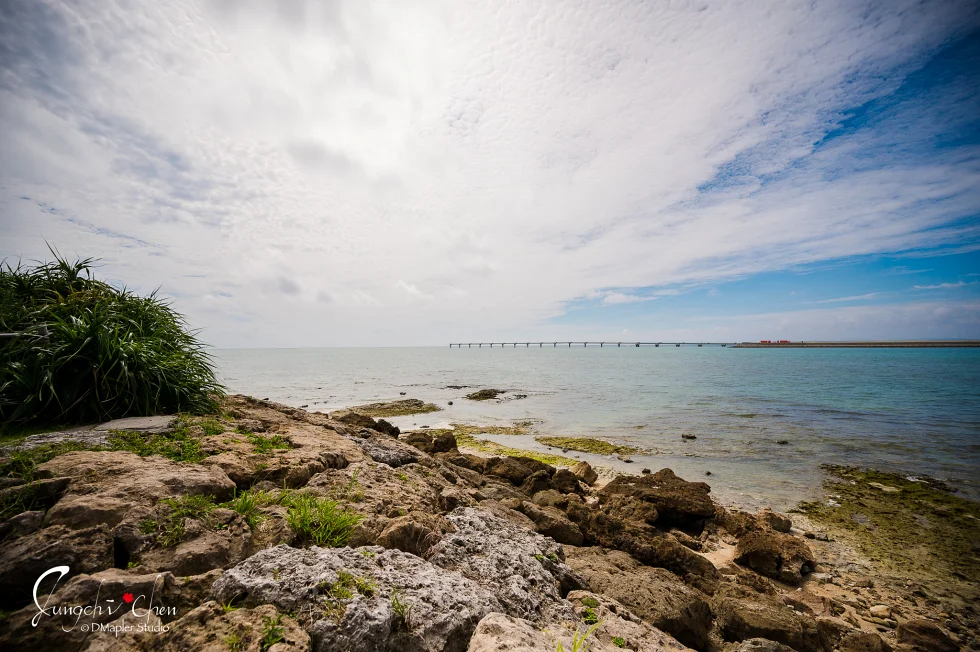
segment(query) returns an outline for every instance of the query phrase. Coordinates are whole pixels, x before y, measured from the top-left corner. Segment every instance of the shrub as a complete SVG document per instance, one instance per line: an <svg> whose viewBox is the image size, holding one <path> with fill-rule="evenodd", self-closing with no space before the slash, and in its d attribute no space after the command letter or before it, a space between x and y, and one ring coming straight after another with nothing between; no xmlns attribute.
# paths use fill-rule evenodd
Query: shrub
<svg viewBox="0 0 980 652"><path fill-rule="evenodd" d="M0 339L0 421L5 429L40 424L78 423L182 411L198 413L214 412L222 388L215 379L210 358L192 332L188 332L183 318L154 293L145 298L92 277L92 258L71 263L55 255L55 261L31 267L0 265L0 332L20 333L17 337Z"/></svg>

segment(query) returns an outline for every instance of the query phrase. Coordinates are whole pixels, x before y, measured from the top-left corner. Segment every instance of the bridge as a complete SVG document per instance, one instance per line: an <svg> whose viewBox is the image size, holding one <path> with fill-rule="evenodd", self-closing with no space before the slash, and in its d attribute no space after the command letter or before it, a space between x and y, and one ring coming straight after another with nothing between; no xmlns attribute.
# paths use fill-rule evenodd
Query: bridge
<svg viewBox="0 0 980 652"><path fill-rule="evenodd" d="M455 347L461 348L465 346L471 348L475 346L479 348L486 346L490 348L497 347L513 347L524 346L528 348L532 345L536 345L540 348L547 344L551 344L555 348L559 345L570 347L574 345L586 347L590 345L602 347L609 346L621 347L625 345L634 347L647 346L672 346L676 347L687 346L718 346L723 347L734 346L734 343L707 342L694 343L680 342L629 342L607 341L555 341L533 342L477 342L449 343L450 348Z"/></svg>
<svg viewBox="0 0 980 652"><path fill-rule="evenodd" d="M586 348L590 345L602 348L607 346L619 348L623 346L632 347L650 346L657 347L707 347L740 348L980 348L980 340L905 340L883 341L773 341L765 340L757 342L670 342L582 341L537 341L515 342L457 342L449 344L450 348L475 347L503 348L536 345L540 348L550 343L555 349L560 345L564 347L581 346Z"/></svg>

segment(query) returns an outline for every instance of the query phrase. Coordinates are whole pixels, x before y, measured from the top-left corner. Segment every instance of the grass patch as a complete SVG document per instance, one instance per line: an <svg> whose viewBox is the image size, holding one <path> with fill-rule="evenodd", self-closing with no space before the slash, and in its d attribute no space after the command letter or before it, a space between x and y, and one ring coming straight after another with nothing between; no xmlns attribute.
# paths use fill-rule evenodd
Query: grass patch
<svg viewBox="0 0 980 652"><path fill-rule="evenodd" d="M622 445L616 445L606 441L591 438L575 437L544 436L534 438L539 443L554 447L601 455L610 455L614 454L627 455L639 453L640 449L634 447Z"/></svg>
<svg viewBox="0 0 980 652"><path fill-rule="evenodd" d="M180 412L213 413L224 390L214 376L211 359L193 333L187 330L183 317L153 293L145 298L92 277L93 258L69 262L53 252L56 260L31 266L0 266L0 332L16 332L20 336L0 342L0 421L4 427L95 422L116 418Z"/></svg>
<svg viewBox="0 0 980 652"><path fill-rule="evenodd" d="M139 528L142 533L148 535L155 534L158 543L165 547L175 546L182 541L185 533L184 522L185 517L202 521L205 525L209 524L208 516L213 509L217 507L212 496L183 496L178 498L167 498L161 501L169 510L162 523L152 519L146 519L139 524Z"/></svg>
<svg viewBox="0 0 980 652"><path fill-rule="evenodd" d="M118 430L110 431L107 437L107 449L115 451L128 451L144 457L158 455L174 461L197 463L209 456L201 448L200 439L191 434L190 427L195 424L188 416L181 415L170 432L151 434ZM204 428L206 434L209 429Z"/></svg>
<svg viewBox="0 0 980 652"><path fill-rule="evenodd" d="M980 504L957 496L949 491L942 483L924 478L919 481L913 481L902 475L848 467L824 465L831 477L823 484L839 507L824 501L803 502L793 510L807 515L811 520L832 530L835 537L850 541L871 560L885 569L937 579L948 579L950 575L974 583L980 582L980 566L971 547L980 539Z"/></svg>
<svg viewBox="0 0 980 652"><path fill-rule="evenodd" d="M495 399L499 395L504 393L508 390L488 389L482 389L464 396L466 399L474 401L483 401Z"/></svg>
<svg viewBox="0 0 980 652"><path fill-rule="evenodd" d="M0 463L0 477L17 479L29 482L35 479L37 471L37 467L59 455L75 451L98 450L98 447L72 441L64 441L43 445L28 449L11 450Z"/></svg>
<svg viewBox="0 0 980 652"><path fill-rule="evenodd" d="M262 454L267 453L279 449L287 449L291 448L289 441L281 435L274 435L268 436L257 433L246 433L247 440L253 445L254 452Z"/></svg>
<svg viewBox="0 0 980 652"><path fill-rule="evenodd" d="M360 514L340 507L337 502L327 498L322 498L309 494L295 494L290 498L286 521L296 534L300 543L306 545L315 545L321 547L340 547L346 545L355 527L364 517Z"/></svg>
<svg viewBox="0 0 980 652"><path fill-rule="evenodd" d="M347 606L342 602L353 598L356 593L368 597L373 596L377 587L372 579L354 575L341 569L337 574L337 580L332 584L322 583L319 588L325 593L324 608L325 614L338 623L342 620Z"/></svg>

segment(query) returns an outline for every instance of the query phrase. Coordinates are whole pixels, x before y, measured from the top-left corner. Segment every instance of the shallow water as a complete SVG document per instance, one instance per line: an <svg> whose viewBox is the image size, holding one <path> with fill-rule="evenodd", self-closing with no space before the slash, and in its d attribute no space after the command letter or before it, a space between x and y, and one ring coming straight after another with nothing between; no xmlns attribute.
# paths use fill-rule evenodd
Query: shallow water
<svg viewBox="0 0 980 652"><path fill-rule="evenodd" d="M980 494L980 349L742 349L681 347L448 349L444 348L215 350L221 380L232 391L324 411L376 400L418 398L444 406L443 412L390 419L398 426L447 424L451 422L492 423L536 419L536 434L605 437L647 449L653 454L633 456L634 464L583 454L580 458L629 471L670 467L687 480L705 479L721 501L755 507L766 504L783 510L815 493L823 476L818 466L824 463L859 465L942 478L975 500ZM509 389L502 402L471 402L462 397L480 386ZM494 437L522 448L538 446L532 438ZM697 440L683 440L681 433L695 433ZM525 399L505 400L516 394L527 394ZM448 389L448 385L466 385L472 388Z"/></svg>

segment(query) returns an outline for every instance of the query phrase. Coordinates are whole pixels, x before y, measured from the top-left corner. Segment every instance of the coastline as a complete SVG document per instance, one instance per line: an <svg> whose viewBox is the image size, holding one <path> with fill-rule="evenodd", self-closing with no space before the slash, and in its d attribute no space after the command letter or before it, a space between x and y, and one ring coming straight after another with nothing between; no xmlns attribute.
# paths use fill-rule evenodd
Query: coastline
<svg viewBox="0 0 980 652"><path fill-rule="evenodd" d="M31 646L53 649L247 649L269 634L275 650L494 650L523 641L516 649L552 652L587 634L593 652L631 649L652 652L693 648L718 652L792 649L802 651L979 649L974 566L957 567L961 577L943 579L944 568L892 568L867 553L818 514L752 513L718 504L708 484L658 467L632 476L611 471L602 478L589 464L567 457L575 466L550 465L517 449L467 452L471 434L424 428L406 431L351 409L325 415L241 395L225 399L222 414L202 418L182 417L135 438L119 436L121 426L107 426L109 442L153 442L152 450L106 449L91 431L63 433L76 445L39 461L36 479L4 491L50 490L48 501L5 521L0 542L0 583L9 613L0 623L0 643L10 649ZM79 603L101 585L109 591L144 591L175 611L158 616L155 630L133 631L118 639L103 631L90 635L49 621L42 629L30 625L38 610L23 605L39 573L65 561L70 554L71 576L52 592L52 604ZM312 505L352 520L343 539L322 539L310 525ZM976 520L977 504L937 500L945 510L966 508ZM33 443L57 445L57 435L36 435ZM109 614L95 618L103 626L123 624ZM930 484L915 499L944 490ZM874 489L890 499L905 492ZM190 442L199 453L184 462Z"/></svg>

